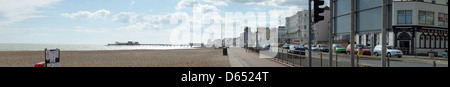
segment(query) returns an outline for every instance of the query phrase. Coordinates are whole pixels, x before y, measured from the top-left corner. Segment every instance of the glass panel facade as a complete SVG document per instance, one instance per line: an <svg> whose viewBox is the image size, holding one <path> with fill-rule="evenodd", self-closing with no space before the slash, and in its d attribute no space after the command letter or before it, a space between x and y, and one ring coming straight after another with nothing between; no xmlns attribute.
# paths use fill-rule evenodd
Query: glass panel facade
<svg viewBox="0 0 450 87"><path fill-rule="evenodd" d="M336 6L335 4L336 8L334 9L338 9L336 14L339 15L341 15L346 14L351 12L351 0L337 0L336 2Z"/></svg>
<svg viewBox="0 0 450 87"><path fill-rule="evenodd" d="M359 8L360 10L367 9L379 6L383 5L382 4L382 0L357 0L359 5Z"/></svg>
<svg viewBox="0 0 450 87"><path fill-rule="evenodd" d="M358 21L357 23L359 27L359 31L364 31L377 30L382 29L382 13L381 15L382 11L382 8L377 8L375 9L374 9L363 11L358 14Z"/></svg>
<svg viewBox="0 0 450 87"><path fill-rule="evenodd" d="M350 27L351 23L350 25L351 21L350 18L351 16L349 15L345 15L347 16L342 16L337 18L337 19L335 20L339 22L336 22L336 29L337 31L335 32L340 33L346 33L350 31L351 31L351 25Z"/></svg>

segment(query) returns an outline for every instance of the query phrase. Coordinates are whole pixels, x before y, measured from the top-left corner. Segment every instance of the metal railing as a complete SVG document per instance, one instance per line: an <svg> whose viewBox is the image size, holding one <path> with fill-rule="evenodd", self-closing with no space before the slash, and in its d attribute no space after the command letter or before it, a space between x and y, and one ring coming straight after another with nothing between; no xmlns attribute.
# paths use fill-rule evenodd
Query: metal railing
<svg viewBox="0 0 450 87"><path fill-rule="evenodd" d="M309 63L308 61L309 59L307 58L306 53L308 51L291 51L294 52L298 52L301 54L305 54L305 55L302 55L290 53L289 54L287 49L282 49L280 48L277 55L274 59L275 60L291 65L297 67L309 67ZM329 57L325 58L320 54L318 58L316 57L312 57L312 61L311 63L312 67L329 67L329 61L331 61L327 58ZM347 61L340 61L337 59L332 59L334 60L330 60L333 62L332 67L351 67L351 63ZM359 64L356 66L361 67L374 67L367 65ZM320 52L315 52L318 53L322 53Z"/></svg>
<svg viewBox="0 0 450 87"><path fill-rule="evenodd" d="M295 67L309 67L308 57L307 52L309 51L303 50L292 50L292 52L288 52L288 49L278 48L278 50L277 55L272 59ZM313 55L311 63L312 67L330 67L329 62L329 61L333 61L331 67L351 67L351 62L349 61L348 60L347 56L349 55L345 54L337 54L333 53L333 57L332 60L329 59L328 54L323 54L323 52L313 51ZM389 57L387 59L387 63L386 63L388 67L397 67L395 63L399 61L402 62L412 62L410 61L406 61L402 60L404 59L408 60L408 58L416 58L413 60L420 59L425 60L429 62L424 64L430 64L429 67L435 67L439 64L439 60L443 60L447 61L449 57L443 57L424 55L403 55L402 59L395 56ZM365 55L356 55L355 58L355 67L380 67L380 65L372 65L361 63L360 64L360 59L363 58L363 60L377 60L375 56ZM260 49L250 47L250 48L247 49L256 53L259 53ZM436 52L431 52L425 52L427 53L434 53L431 55L436 55ZM297 53L301 53L299 54L293 54L294 52ZM328 56L323 56L321 55L326 55ZM346 59L347 61L346 61L342 59Z"/></svg>

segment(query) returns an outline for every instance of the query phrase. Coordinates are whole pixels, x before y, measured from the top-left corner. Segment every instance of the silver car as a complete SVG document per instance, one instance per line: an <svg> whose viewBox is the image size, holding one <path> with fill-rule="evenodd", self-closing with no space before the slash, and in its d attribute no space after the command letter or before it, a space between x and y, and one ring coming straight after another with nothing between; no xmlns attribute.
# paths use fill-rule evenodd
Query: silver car
<svg viewBox="0 0 450 87"><path fill-rule="evenodd" d="M318 51L327 52L329 51L329 46L327 45L320 44L322 45L317 45L317 47Z"/></svg>
<svg viewBox="0 0 450 87"><path fill-rule="evenodd" d="M385 56L389 57L396 56L399 58L401 58L403 55L402 51L395 49L394 46L387 46L386 48L387 52L386 50L387 55ZM381 54L382 50L382 46L381 45L377 45L374 49L374 54L375 56L379 56Z"/></svg>
<svg viewBox="0 0 450 87"><path fill-rule="evenodd" d="M311 48L312 51L318 51L318 49L317 45L312 45Z"/></svg>

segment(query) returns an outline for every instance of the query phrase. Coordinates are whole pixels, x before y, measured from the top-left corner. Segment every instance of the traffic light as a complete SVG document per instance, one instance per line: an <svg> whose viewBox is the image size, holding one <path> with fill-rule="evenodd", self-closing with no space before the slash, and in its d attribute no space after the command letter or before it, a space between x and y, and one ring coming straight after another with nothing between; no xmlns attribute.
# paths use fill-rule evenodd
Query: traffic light
<svg viewBox="0 0 450 87"><path fill-rule="evenodd" d="M324 1L322 0L314 0L314 23L316 23L320 21L323 21L324 20L324 16L320 16L319 14L324 12L324 8L320 8L319 6L324 5Z"/></svg>

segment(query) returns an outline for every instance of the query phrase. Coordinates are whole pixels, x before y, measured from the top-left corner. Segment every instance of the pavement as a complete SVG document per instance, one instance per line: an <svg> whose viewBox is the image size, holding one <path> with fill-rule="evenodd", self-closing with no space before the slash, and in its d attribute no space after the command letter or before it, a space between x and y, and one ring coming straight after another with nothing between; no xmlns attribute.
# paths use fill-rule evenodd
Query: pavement
<svg viewBox="0 0 450 87"><path fill-rule="evenodd" d="M390 67L433 67L433 63L436 63L436 67L448 67L448 59L444 58L436 58L432 59L424 57L404 56L401 58L394 57L390 58L389 57L390 63L389 61ZM381 63L381 58L380 56L376 57L377 56L372 56L360 55L360 61L359 59L360 64L377 67L380 67ZM350 56L345 54L338 54L339 60L340 61L351 61ZM318 52L314 52L312 57L320 58L320 53ZM328 58L329 54L327 53L322 53L322 57L324 58ZM332 55L334 55L333 58L335 61L335 54ZM356 57L355 60L356 62Z"/></svg>
<svg viewBox="0 0 450 87"><path fill-rule="evenodd" d="M269 58L259 58L259 55L256 53L249 51L247 53L246 49L237 47L231 47L226 51L228 51L228 55L231 67L289 67L289 66L280 62L275 61Z"/></svg>
<svg viewBox="0 0 450 87"><path fill-rule="evenodd" d="M247 53L246 49L242 48L234 47L236 48L229 48L228 51L228 55L231 67L292 67L292 66L283 62L277 61L270 58L264 59L266 58L259 58L259 54L254 52L248 51ZM438 67L448 67L448 59L446 58L435 58L431 59L426 57L420 56L417 57L413 56L403 56L402 58L392 57L394 58L389 58L389 63L390 67L433 67L434 62L435 63L437 68ZM359 58L359 65L370 67L380 67L381 63L381 57L360 55ZM328 66L327 62L329 58L329 54L324 52L322 54L322 59L319 52L314 52L312 56L313 60L313 67L316 66L314 67ZM349 64L351 60L349 55L343 54L338 54L339 67L341 67L350 66L345 64ZM333 61L335 62L337 61L335 57L336 54L333 54ZM324 62L322 66L320 61L324 60ZM355 64L356 62L356 57L355 59ZM308 54L308 52L305 53ZM333 67L335 67L334 64Z"/></svg>

